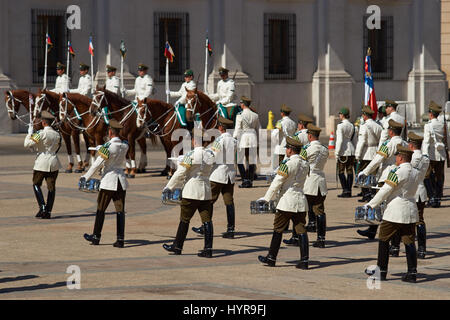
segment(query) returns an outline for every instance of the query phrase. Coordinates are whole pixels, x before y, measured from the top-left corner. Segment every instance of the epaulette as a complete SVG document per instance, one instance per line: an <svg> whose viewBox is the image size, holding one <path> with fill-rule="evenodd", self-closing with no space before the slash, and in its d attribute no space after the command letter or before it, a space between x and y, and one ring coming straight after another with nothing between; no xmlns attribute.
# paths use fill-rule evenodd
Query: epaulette
<svg viewBox="0 0 450 320"><path fill-rule="evenodd" d="M128 143L129 145L128 140L122 140L122 144L123 143L128 145Z"/></svg>
<svg viewBox="0 0 450 320"><path fill-rule="evenodd" d="M36 132L31 135L30 139L34 141L36 143L38 143L40 141L41 137L40 132L42 131L40 130Z"/></svg>
<svg viewBox="0 0 450 320"><path fill-rule="evenodd" d="M278 175L283 175L281 176L287 177L288 175L288 167L285 163L281 163L277 172Z"/></svg>
<svg viewBox="0 0 450 320"><path fill-rule="evenodd" d="M388 157L389 151L387 146L384 142L380 147L378 151L377 150L377 154L378 154L386 158Z"/></svg>
<svg viewBox="0 0 450 320"><path fill-rule="evenodd" d="M222 149L222 147L221 143L217 140L215 140L211 148L213 151L218 152Z"/></svg>
<svg viewBox="0 0 450 320"><path fill-rule="evenodd" d="M300 154L300 156L303 160L307 160L307 150L303 147L301 150L299 156Z"/></svg>
<svg viewBox="0 0 450 320"><path fill-rule="evenodd" d="M99 155L106 160L109 159L110 153L109 149L108 149L110 145L110 142L108 142L101 146L99 150L98 151Z"/></svg>
<svg viewBox="0 0 450 320"><path fill-rule="evenodd" d="M287 163L290 159L289 158L282 160L281 164L282 163L283 164Z"/></svg>
<svg viewBox="0 0 450 320"><path fill-rule="evenodd" d="M389 173L387 178L385 182L386 183L391 186L394 187L396 187L398 184L398 175L396 173L397 169L396 167L393 171L392 169L390 173Z"/></svg>
<svg viewBox="0 0 450 320"><path fill-rule="evenodd" d="M194 152L194 150L191 150L185 155L181 163L179 164L187 168L190 168L192 165L192 160L191 156Z"/></svg>

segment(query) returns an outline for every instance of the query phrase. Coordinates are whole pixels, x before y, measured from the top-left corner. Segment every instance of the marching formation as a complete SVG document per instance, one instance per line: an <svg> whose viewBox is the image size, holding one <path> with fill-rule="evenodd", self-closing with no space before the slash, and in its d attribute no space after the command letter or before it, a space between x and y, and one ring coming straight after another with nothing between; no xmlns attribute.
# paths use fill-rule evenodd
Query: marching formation
<svg viewBox="0 0 450 320"><path fill-rule="evenodd" d="M256 174L260 124L259 117L249 98L244 96L236 103L234 80L228 77L229 70L222 67L218 70L221 78L217 85L217 92L208 94L197 89L193 70L186 70L183 83L178 91L165 90L167 95L178 100L173 105L153 99L154 87L146 65L139 64L134 88L127 90L121 85L114 66L105 66L108 77L104 87L93 88L88 65L81 64L78 88L70 90L64 64L58 62L55 89L41 90L36 94L16 90L9 91L4 95L10 119L21 119L18 113L21 104L27 109L30 121L24 147L35 149L38 153L33 170L33 188L39 208L36 218L50 219L56 193L56 182L61 165L57 155L63 138L68 149L69 163L66 172L71 172L74 164L70 147L70 137L76 142L77 172L88 171L79 178L80 189L90 188L98 191L98 204L93 232L83 237L93 245L99 245L106 209L112 199L117 213L117 240L113 247L123 248L125 238L125 199L128 186L127 179L136 175L135 143L141 144L142 154L139 168L142 172L147 164L145 137L160 138L168 156L173 161L172 174L162 192L164 198L180 205L180 219L173 244L163 244L164 249L177 255L181 254L193 215L198 211L202 222L201 227L192 227L193 231L204 236L204 246L197 256L208 258L213 257L213 206L221 194L226 208L227 228L221 236L232 240L235 235L234 187L238 171L243 182L238 188L252 188ZM423 136L407 130L405 119L396 112L398 103L388 100L377 110L380 118L374 119L375 110L364 104L355 125L351 121L349 108L339 110L340 121L336 131L336 173L342 188L339 198L351 198L353 185L361 187L360 202L366 203L356 209L369 228L357 231L361 236L374 239L379 228L378 264L382 280L386 279L389 255L398 256L400 241L404 242L407 259L407 271L403 281L416 282L417 259L426 257L426 233L424 210L427 206L440 208L444 182L444 163L448 156L447 147L448 133L443 108L432 101L429 106L429 121L424 128ZM325 202L328 192L324 169L330 152L319 140L321 130L306 114L299 114L297 122L289 117L293 110L284 104L280 108L281 119L275 125L278 142L274 150L277 165L269 187L262 197L251 203L253 213L274 213L273 232L268 254L257 259L268 266L275 266L283 235L292 220L292 238L283 240L285 244L299 247L301 256L296 268L309 269L309 231L317 234L313 247L325 248L327 228ZM173 146L164 140L178 128L187 129L191 138L190 147L180 159L173 156ZM85 133L89 156L82 162L79 150L79 132ZM44 178L47 182L48 196L45 202L41 187ZM102 177L97 184L93 174L99 171ZM369 212L377 212L376 218L369 218ZM213 142L209 130L216 130ZM414 244L417 231L418 251Z"/></svg>

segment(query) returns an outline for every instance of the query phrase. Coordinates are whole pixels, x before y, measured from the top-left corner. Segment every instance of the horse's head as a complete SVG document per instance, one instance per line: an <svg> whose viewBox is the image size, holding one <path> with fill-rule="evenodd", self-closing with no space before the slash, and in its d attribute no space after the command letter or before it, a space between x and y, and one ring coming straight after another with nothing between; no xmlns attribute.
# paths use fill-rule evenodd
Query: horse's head
<svg viewBox="0 0 450 320"><path fill-rule="evenodd" d="M70 113L71 111L71 106L69 102L69 100L67 96L67 93L63 92L65 93L60 94L59 99L59 117L61 121L65 120L69 112Z"/></svg>
<svg viewBox="0 0 450 320"><path fill-rule="evenodd" d="M93 95L92 102L89 109L91 114L94 114L102 112L101 111L104 107L108 106L108 99L107 99L105 90L100 88L97 85L97 89Z"/></svg>
<svg viewBox="0 0 450 320"><path fill-rule="evenodd" d="M22 100L21 100L16 97L14 97L13 91L5 91L5 104L8 112L8 116L9 116L11 120L15 120L17 118L17 114L21 103L22 104L23 104Z"/></svg>
<svg viewBox="0 0 450 320"><path fill-rule="evenodd" d="M193 121L194 115L198 110L199 100L199 98L197 88L193 89L195 90L190 90L186 89L186 117L187 121Z"/></svg>
<svg viewBox="0 0 450 320"><path fill-rule="evenodd" d="M136 110L137 115L136 120L136 125L138 128L142 128L145 124L147 122L152 118L150 109L149 108L147 102L147 98L142 99L141 101L138 97L137 99L137 103Z"/></svg>

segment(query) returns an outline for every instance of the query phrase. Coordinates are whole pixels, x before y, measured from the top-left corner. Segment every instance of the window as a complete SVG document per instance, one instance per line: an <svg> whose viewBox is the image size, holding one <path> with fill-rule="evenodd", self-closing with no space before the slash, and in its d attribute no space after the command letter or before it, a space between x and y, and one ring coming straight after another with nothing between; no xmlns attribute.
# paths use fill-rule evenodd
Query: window
<svg viewBox="0 0 450 320"><path fill-rule="evenodd" d="M296 18L295 14L266 14L264 16L264 67L265 79L296 79Z"/></svg>
<svg viewBox="0 0 450 320"><path fill-rule="evenodd" d="M169 62L169 81L183 81L184 79L183 75L185 70L189 68L189 17L188 13L173 13L155 12L154 17L154 33L155 81L165 81L166 58L164 56L164 50L166 41L168 41L173 51L175 56L172 63Z"/></svg>
<svg viewBox="0 0 450 320"><path fill-rule="evenodd" d="M393 79L393 17L391 16L381 18L381 29L376 29L370 30L366 27L366 23L368 16L365 16L363 20L364 32L364 56L366 55L368 46L372 50L371 58L373 78L376 79Z"/></svg>
<svg viewBox="0 0 450 320"><path fill-rule="evenodd" d="M33 83L42 83L44 74L45 64L45 51L47 26L48 28L48 32L53 45L52 49L48 52L47 63L47 83L54 83L57 77L56 70L57 61L66 64L67 42L70 38L70 32L66 27L66 12L63 10L52 10L32 9L32 63Z"/></svg>

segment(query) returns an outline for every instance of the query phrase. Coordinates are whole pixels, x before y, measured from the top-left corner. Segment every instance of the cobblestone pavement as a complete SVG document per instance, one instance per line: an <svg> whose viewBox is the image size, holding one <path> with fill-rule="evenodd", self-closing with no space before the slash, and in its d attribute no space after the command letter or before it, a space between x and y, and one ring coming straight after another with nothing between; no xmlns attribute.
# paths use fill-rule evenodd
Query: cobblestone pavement
<svg viewBox="0 0 450 320"><path fill-rule="evenodd" d="M380 289L368 290L364 268L376 263L378 243L358 236L356 230L365 226L354 224L354 213L358 198L338 199L335 177L335 160L330 157L326 169L329 191L325 204L327 216L327 240L325 249L310 247L310 270L300 270L295 268L299 255L299 248L281 245L276 268L265 267L257 261L257 255L266 254L271 240L273 215L250 215L249 202L263 196L268 185L265 180L257 180L253 189L235 189L236 217L237 231L235 239L223 239L220 234L226 230L226 216L224 203L220 198L214 208L214 251L212 259L199 258L196 254L203 246L203 238L189 230L182 256L169 255L162 247L162 243L172 243L179 220L179 207L162 205L160 199L161 191L168 180L158 175L164 164L164 153L156 148L148 152L148 172L131 179L126 201L126 240L124 249L114 248L116 222L112 203L108 209L100 246L91 246L83 238L83 233L92 233L96 207L96 195L78 192L77 184L80 174L68 174L61 172L57 181L57 195L51 221L34 219L37 208L31 185L32 168L35 155L22 147L24 134L0 136L0 299L263 299L450 299L450 187L448 178L445 185L443 207L438 209L426 208L425 213L428 236L426 260L418 260L418 282L414 284L402 283L401 276L406 270L406 260L403 246L399 258L390 258L388 280L382 283ZM66 269L74 264L81 269L81 289L69 290L66 285L69 274ZM197 213L191 221L191 226L200 226L200 219ZM60 155L61 162L66 165L66 154L62 151ZM310 241L315 240L315 234L309 234ZM450 170L446 168L446 176L450 177ZM284 238L291 237L286 232ZM355 195L359 189L353 189Z"/></svg>

